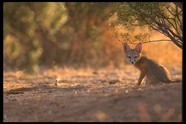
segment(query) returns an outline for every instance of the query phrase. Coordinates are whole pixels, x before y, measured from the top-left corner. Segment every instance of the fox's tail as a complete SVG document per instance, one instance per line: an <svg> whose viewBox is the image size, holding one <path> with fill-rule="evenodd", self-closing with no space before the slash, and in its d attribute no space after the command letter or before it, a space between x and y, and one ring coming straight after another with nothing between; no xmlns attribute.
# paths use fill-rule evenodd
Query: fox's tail
<svg viewBox="0 0 186 124"><path fill-rule="evenodd" d="M170 84L171 83L181 83L183 81L181 79L177 79L175 80L171 80Z"/></svg>

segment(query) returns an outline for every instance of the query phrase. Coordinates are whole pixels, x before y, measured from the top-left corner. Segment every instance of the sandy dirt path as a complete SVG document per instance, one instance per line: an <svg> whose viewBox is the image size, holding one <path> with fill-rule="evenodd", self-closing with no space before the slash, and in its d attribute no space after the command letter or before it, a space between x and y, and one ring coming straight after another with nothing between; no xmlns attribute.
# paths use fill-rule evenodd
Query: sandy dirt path
<svg viewBox="0 0 186 124"><path fill-rule="evenodd" d="M3 121L6 122L59 122L63 121L64 122L84 121L93 122L105 121L112 122L129 122L148 121L152 122L167 121L179 122L182 121L182 82L169 84L160 84L147 86L143 85L139 87L132 87L135 85L139 73L135 71L132 72L119 70L117 71L93 71L78 73L63 72L63 78L59 81L57 87L55 84L56 77L43 74L39 76L30 78L18 77L13 73L4 73L3 110ZM175 77L181 77L181 73L174 72Z"/></svg>

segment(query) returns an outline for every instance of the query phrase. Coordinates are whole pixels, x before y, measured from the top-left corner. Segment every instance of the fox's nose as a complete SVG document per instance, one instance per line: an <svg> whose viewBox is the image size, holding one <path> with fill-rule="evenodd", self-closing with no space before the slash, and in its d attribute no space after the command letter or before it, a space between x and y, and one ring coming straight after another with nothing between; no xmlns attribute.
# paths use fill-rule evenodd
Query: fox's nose
<svg viewBox="0 0 186 124"><path fill-rule="evenodd" d="M134 62L130 62L133 64L134 64Z"/></svg>

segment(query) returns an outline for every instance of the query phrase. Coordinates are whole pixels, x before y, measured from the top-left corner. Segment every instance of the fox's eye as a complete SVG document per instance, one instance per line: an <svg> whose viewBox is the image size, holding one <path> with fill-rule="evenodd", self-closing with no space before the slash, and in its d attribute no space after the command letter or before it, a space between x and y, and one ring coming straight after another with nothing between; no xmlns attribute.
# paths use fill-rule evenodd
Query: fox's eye
<svg viewBox="0 0 186 124"><path fill-rule="evenodd" d="M128 56L129 59L132 57Z"/></svg>
<svg viewBox="0 0 186 124"><path fill-rule="evenodd" d="M139 57L137 56L135 56L135 59Z"/></svg>

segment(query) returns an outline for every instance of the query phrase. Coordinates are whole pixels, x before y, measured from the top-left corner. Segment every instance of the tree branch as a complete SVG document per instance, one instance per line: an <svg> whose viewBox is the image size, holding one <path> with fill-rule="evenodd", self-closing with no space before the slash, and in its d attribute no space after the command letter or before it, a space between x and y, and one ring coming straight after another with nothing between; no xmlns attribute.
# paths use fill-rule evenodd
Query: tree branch
<svg viewBox="0 0 186 124"><path fill-rule="evenodd" d="M138 21L139 20L143 20L142 21L153 29L158 31L159 32L163 34L169 38L170 38L170 41L174 42L178 47L182 49L182 40L183 40L181 35L179 35L178 30L178 28L176 24L175 26L173 21L173 23L168 19L167 18L164 14L160 12L160 14L156 15L158 14L155 12L155 16L152 16L147 13L149 12L144 11L140 11L140 9L134 7L129 5L135 12L138 18L139 17ZM174 12L169 9L169 8L170 7L165 4L163 4L163 5L170 14L175 17L176 16L180 17L178 15L177 13L175 16ZM170 23L170 24L173 28L173 30L171 30L169 26L166 24L169 23ZM174 17L173 20L174 21L176 21ZM174 29L176 32L176 33L173 31ZM158 42L156 41L151 41L154 42ZM147 41L148 42L151 40ZM167 23L166 22L167 19ZM161 14L161 17L160 15ZM177 22L176 23L177 25Z"/></svg>
<svg viewBox="0 0 186 124"><path fill-rule="evenodd" d="M173 2L174 4L180 8L181 8L182 11L183 9L183 2Z"/></svg>
<svg viewBox="0 0 186 124"><path fill-rule="evenodd" d="M163 41L172 41L168 39L161 39L159 40L150 40L142 43L156 42Z"/></svg>
<svg viewBox="0 0 186 124"><path fill-rule="evenodd" d="M172 11L170 10L169 9L164 3L163 6L174 16L175 16L174 13L170 12Z"/></svg>
<svg viewBox="0 0 186 124"><path fill-rule="evenodd" d="M111 16L113 16L116 11L118 10L121 5L118 6L111 11L113 12L109 12L112 14L110 14L104 18L106 19L104 20L108 20ZM123 3L122 2L122 4L123 4Z"/></svg>
<svg viewBox="0 0 186 124"><path fill-rule="evenodd" d="M172 34L169 33L168 30L162 29L165 34L166 32L166 34L178 47L182 49L183 45L182 47L182 42L177 42L179 41L175 39L172 35ZM161 27L160 26L160 28L161 28Z"/></svg>

